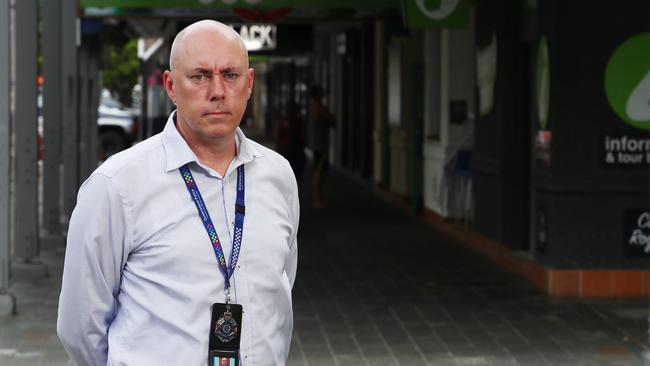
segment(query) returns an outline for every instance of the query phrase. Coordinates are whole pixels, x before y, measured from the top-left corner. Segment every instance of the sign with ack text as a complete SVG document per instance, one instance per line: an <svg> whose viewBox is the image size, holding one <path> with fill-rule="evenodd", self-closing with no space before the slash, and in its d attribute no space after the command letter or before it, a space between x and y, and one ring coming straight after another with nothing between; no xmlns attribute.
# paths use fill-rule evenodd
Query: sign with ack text
<svg viewBox="0 0 650 366"><path fill-rule="evenodd" d="M271 50L276 49L277 37L277 27L272 24L234 24L230 26L240 35L244 42L248 51Z"/></svg>

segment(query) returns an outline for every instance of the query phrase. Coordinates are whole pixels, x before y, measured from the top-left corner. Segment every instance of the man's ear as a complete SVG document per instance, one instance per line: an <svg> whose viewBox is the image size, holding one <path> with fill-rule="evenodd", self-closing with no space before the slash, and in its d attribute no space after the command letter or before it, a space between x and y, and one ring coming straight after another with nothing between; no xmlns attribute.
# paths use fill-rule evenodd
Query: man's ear
<svg viewBox="0 0 650 366"><path fill-rule="evenodd" d="M163 83L163 85L169 98L172 102L172 103L176 104L176 102L175 93L173 88L174 84L172 75L171 71L167 70L163 73L162 79Z"/></svg>
<svg viewBox="0 0 650 366"><path fill-rule="evenodd" d="M249 68L248 71L248 83L247 87L248 91L248 99L250 99L250 95L251 96L254 83L254 70L253 68Z"/></svg>

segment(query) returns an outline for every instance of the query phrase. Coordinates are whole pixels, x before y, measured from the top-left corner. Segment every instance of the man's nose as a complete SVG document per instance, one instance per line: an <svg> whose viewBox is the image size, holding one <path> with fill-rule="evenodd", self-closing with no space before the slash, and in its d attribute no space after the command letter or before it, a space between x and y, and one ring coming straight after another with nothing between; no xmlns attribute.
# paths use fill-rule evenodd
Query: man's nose
<svg viewBox="0 0 650 366"><path fill-rule="evenodd" d="M225 98L225 93L224 82L220 74L215 74L212 78L210 82L209 89L209 99L212 101L221 100Z"/></svg>

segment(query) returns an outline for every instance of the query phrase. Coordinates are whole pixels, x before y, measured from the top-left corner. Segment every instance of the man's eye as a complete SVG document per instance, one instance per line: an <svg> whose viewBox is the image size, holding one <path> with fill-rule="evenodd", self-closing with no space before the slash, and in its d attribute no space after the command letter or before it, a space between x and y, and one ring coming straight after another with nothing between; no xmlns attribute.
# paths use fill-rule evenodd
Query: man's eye
<svg viewBox="0 0 650 366"><path fill-rule="evenodd" d="M221 76L226 80L232 81L236 79L238 75L237 73L226 73Z"/></svg>
<svg viewBox="0 0 650 366"><path fill-rule="evenodd" d="M194 74L196 75L192 75L191 78L196 81L203 81L207 79L207 76L204 74Z"/></svg>

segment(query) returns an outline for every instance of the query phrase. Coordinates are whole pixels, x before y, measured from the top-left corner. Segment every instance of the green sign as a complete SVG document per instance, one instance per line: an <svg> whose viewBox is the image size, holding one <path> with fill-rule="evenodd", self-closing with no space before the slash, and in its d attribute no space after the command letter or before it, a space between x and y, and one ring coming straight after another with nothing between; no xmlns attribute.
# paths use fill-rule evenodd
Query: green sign
<svg viewBox="0 0 650 366"><path fill-rule="evenodd" d="M215 8L222 8L241 7L248 8L252 7L259 8L281 8L285 7L300 8L336 8L340 7L351 8L384 8L388 7L399 8L401 4L399 0L375 0L371 1L361 0L79 0L81 8L95 7L100 8L198 8L202 7Z"/></svg>
<svg viewBox="0 0 650 366"><path fill-rule="evenodd" d="M537 113L539 124L542 130L547 130L550 98L550 81L549 60L547 40L543 35L539 42L538 46L536 68L536 89Z"/></svg>
<svg viewBox="0 0 650 366"><path fill-rule="evenodd" d="M466 28L469 16L469 12L471 5L469 0L405 0L406 8L406 16L409 26L415 28L429 28L433 27L452 28Z"/></svg>
<svg viewBox="0 0 650 366"><path fill-rule="evenodd" d="M608 101L612 109L623 121L636 128L650 130L650 33L641 33L626 40L612 54L606 67L604 81L605 90Z"/></svg>

